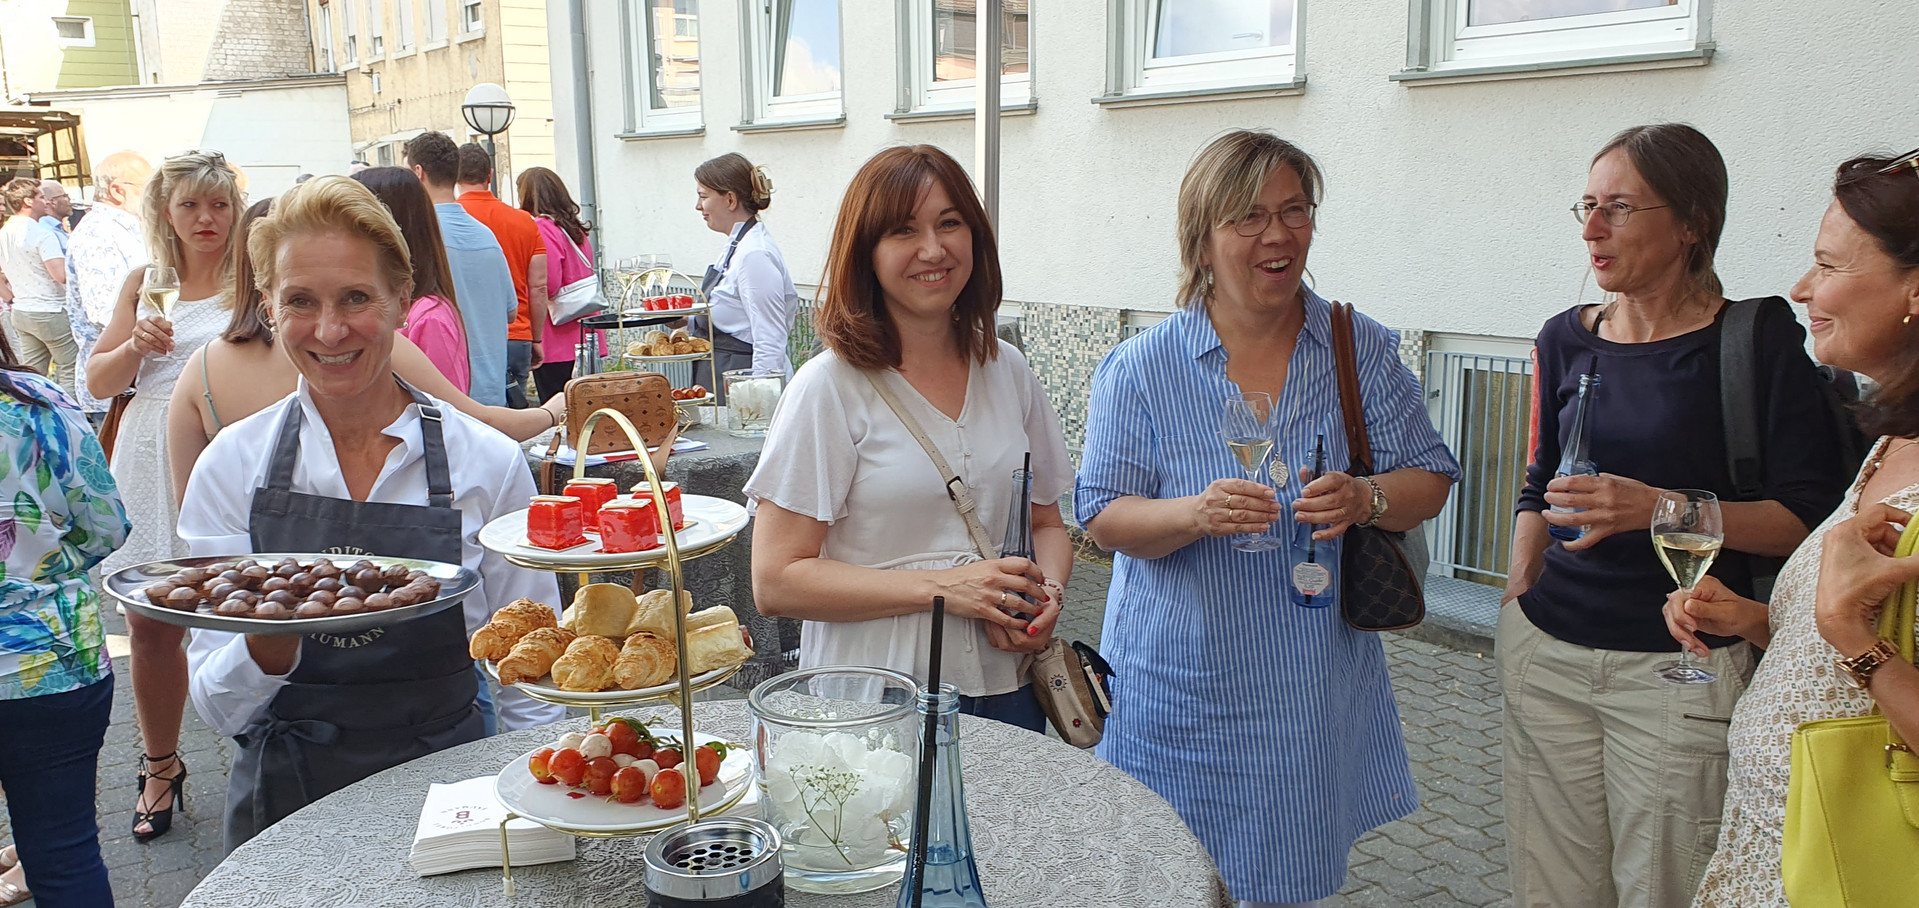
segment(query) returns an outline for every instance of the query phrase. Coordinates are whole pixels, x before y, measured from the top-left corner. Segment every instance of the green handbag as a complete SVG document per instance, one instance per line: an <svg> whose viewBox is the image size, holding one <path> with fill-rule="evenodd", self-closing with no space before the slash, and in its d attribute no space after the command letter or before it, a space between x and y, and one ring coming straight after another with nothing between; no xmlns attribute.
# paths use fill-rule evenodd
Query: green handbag
<svg viewBox="0 0 1919 908"><path fill-rule="evenodd" d="M1793 732L1781 871L1785 894L1795 908L1906 908L1919 903L1919 759L1876 709L1865 717L1808 721ZM1906 662L1914 662L1917 588L1908 582L1888 601L1879 619L1879 635L1893 644ZM1903 533L1895 554L1909 558L1919 546L1919 521L1912 522Z"/></svg>

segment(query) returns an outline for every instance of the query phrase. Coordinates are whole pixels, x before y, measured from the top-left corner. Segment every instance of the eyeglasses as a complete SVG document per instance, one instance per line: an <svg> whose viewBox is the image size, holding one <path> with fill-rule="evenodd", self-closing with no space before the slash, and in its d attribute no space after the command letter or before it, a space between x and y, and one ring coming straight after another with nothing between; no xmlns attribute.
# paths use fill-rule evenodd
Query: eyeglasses
<svg viewBox="0 0 1919 908"><path fill-rule="evenodd" d="M1602 212L1608 224L1615 227L1621 227L1627 224L1632 214L1636 212L1669 208L1669 205L1660 205L1635 207L1622 202L1614 202L1602 204L1581 201L1573 205L1571 211L1578 222L1583 225L1588 223L1594 211Z"/></svg>
<svg viewBox="0 0 1919 908"><path fill-rule="evenodd" d="M165 161L170 162L196 155L208 158L214 166L224 167L228 164L222 152L193 149L166 158Z"/></svg>
<svg viewBox="0 0 1919 908"><path fill-rule="evenodd" d="M1258 236L1265 232L1275 215L1286 228L1297 229L1308 227L1313 223L1317 204L1308 202L1289 205L1274 213L1262 208L1257 208L1229 222L1238 235L1249 238Z"/></svg>
<svg viewBox="0 0 1919 908"><path fill-rule="evenodd" d="M1916 149L1900 157L1878 171L1880 175L1891 174L1903 167L1909 167L1919 174L1919 149Z"/></svg>

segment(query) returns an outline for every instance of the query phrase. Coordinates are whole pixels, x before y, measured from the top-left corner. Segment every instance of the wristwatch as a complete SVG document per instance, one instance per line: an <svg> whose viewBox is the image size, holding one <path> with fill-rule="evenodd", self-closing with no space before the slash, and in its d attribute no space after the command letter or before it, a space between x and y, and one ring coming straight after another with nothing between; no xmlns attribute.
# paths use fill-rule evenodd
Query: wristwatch
<svg viewBox="0 0 1919 908"><path fill-rule="evenodd" d="M1870 678L1874 673L1888 663L1899 659L1899 653L1889 642L1882 639L1876 641L1873 647L1856 657L1835 659L1835 666L1844 671L1850 683L1855 687L1862 690L1867 689Z"/></svg>
<svg viewBox="0 0 1919 908"><path fill-rule="evenodd" d="M1356 524L1365 527L1371 527L1389 511L1389 503L1381 488L1373 478L1365 476L1354 477L1365 483L1371 491L1371 508L1369 516Z"/></svg>

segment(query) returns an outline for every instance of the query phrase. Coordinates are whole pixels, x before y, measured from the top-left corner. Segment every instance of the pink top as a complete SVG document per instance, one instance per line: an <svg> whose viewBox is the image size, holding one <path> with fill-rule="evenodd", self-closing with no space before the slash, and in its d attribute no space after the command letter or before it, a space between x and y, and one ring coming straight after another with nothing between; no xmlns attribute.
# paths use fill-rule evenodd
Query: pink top
<svg viewBox="0 0 1919 908"><path fill-rule="evenodd" d="M535 222L544 241L546 250L548 295L550 299L558 295L560 289L594 273L590 265L593 251L589 240L576 248L565 230L549 217L538 216ZM578 320L560 325L547 324L544 335L543 356L547 363L573 361L583 330Z"/></svg>
<svg viewBox="0 0 1919 908"><path fill-rule="evenodd" d="M406 323L398 332L416 344L451 383L463 393L470 393L470 368L464 327L461 317L445 299L436 295L427 295L415 301L408 312Z"/></svg>

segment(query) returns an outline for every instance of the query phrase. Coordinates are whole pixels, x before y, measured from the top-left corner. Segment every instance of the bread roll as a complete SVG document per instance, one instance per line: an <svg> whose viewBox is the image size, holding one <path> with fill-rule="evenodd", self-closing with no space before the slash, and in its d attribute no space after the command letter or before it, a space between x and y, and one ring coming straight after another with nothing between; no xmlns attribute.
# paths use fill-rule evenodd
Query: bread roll
<svg viewBox="0 0 1919 908"><path fill-rule="evenodd" d="M639 607L639 603L630 589L618 584L599 583L582 586L574 599L571 629L582 635L592 635L624 639Z"/></svg>
<svg viewBox="0 0 1919 908"><path fill-rule="evenodd" d="M470 642L469 653L474 659L499 660L505 658L519 640L533 630L544 627L549 628L557 627L557 621L551 606L526 599L520 599L496 611L487 624L478 631Z"/></svg>
<svg viewBox="0 0 1919 908"><path fill-rule="evenodd" d="M677 657L674 644L650 633L636 633L627 638L614 665L614 679L619 688L626 690L634 690L662 684L674 676L677 663Z"/></svg>
<svg viewBox="0 0 1919 908"><path fill-rule="evenodd" d="M508 654L498 662L496 668L501 684L507 685L536 680L547 674L576 637L572 632L559 628L538 628L529 632L516 643Z"/></svg>
<svg viewBox="0 0 1919 908"><path fill-rule="evenodd" d="M650 591L639 598L637 609L626 629L628 636L634 633L647 632L666 639L672 639L675 634L671 609L672 594L670 590L661 589ZM692 607L691 593L682 591L680 612L685 615Z"/></svg>
<svg viewBox="0 0 1919 908"><path fill-rule="evenodd" d="M551 673L557 686L566 691L595 692L609 689L613 682L613 667L620 654L620 647L606 637L582 634L575 639L552 665Z"/></svg>
<svg viewBox="0 0 1919 908"><path fill-rule="evenodd" d="M743 663L752 654L745 646L737 622L729 622L724 624L716 624L689 631L687 635L688 674L698 674Z"/></svg>

